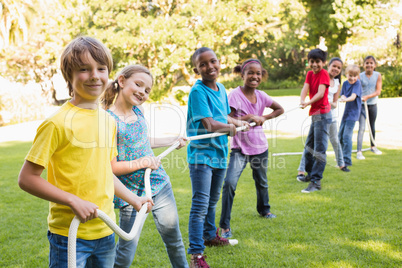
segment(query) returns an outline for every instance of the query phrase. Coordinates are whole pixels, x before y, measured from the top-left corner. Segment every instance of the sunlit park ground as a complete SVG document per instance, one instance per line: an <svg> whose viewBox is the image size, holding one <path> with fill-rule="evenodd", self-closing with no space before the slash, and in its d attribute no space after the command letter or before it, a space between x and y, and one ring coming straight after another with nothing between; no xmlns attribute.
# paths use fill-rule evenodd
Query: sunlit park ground
<svg viewBox="0 0 402 268"><path fill-rule="evenodd" d="M239 240L239 245L227 248L207 248L206 253L211 267L402 267L402 230L401 219L402 189L400 160L402 156L401 146L402 120L394 112L402 103L402 98L380 99L377 123L377 142L384 155L376 155L365 151L366 160L358 161L353 154L352 172L345 174L336 168L331 146L329 144L328 163L324 175L322 191L304 195L299 191L307 185L296 181L296 171L301 155L287 155L273 156L273 154L287 152L301 152L309 121L306 110L291 110L298 105L298 97L274 97L288 112L274 122L265 126L268 140L270 144L269 169L270 203L273 211L279 218L266 220L259 217L255 209L255 191L250 169L246 169L240 180L236 194L232 218L233 237ZM1 248L0 267L46 267L48 263L48 242L46 238L48 203L21 191L17 185L17 175L29 148L38 122L22 124L0 128L0 161L1 169L0 178L1 200L0 238ZM181 229L186 247L188 247L188 218L191 201L191 189L186 160L186 149L172 152L162 161L171 178L178 206ZM152 216L149 216L142 232L136 257L132 267L170 267L165 249L153 222ZM156 106L149 104L146 109L150 129L156 136L175 135L183 131L182 121L185 117L185 107L168 105ZM368 148L368 134L366 133L364 147ZM219 202L217 212L217 225L221 207ZM155 153L160 154L164 149L157 149Z"/></svg>

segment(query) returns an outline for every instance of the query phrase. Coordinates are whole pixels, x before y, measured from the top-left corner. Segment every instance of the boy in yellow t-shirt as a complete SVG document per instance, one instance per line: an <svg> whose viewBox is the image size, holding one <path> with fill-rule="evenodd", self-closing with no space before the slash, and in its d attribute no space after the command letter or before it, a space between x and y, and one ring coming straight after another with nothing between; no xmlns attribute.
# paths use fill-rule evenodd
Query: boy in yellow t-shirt
<svg viewBox="0 0 402 268"><path fill-rule="evenodd" d="M116 143L116 127L114 119L98 106L98 98L104 90L108 82L109 72L113 67L111 54L102 43L92 37L77 37L65 49L61 57L61 70L68 85L71 100L63 105L59 110L39 126L35 139L20 173L18 183L21 188L31 194L46 200L50 201L48 220L48 237L50 245L49 262L49 267L67 267L67 246L69 226L74 216L78 217L82 223L79 227L77 237L77 266L82 267L112 267L114 262L115 241L113 232L99 219L96 211L98 208L106 213L110 218L115 219L113 204L114 195L123 199L139 210L144 203L148 202L149 211L153 204L151 199L138 197L126 188L112 173L111 162L117 154ZM45 168L49 169L47 181L42 179L40 175Z"/></svg>

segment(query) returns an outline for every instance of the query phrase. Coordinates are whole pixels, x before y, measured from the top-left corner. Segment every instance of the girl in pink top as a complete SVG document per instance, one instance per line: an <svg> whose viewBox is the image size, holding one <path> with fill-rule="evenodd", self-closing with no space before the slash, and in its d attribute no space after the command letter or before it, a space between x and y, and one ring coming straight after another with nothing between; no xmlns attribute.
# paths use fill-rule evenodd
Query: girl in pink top
<svg viewBox="0 0 402 268"><path fill-rule="evenodd" d="M244 82L243 86L239 86L231 92L228 98L231 111L230 116L238 119L256 123L256 126L252 128L247 132L239 132L232 138L230 160L226 176L224 182L222 197L222 211L220 221L220 226L222 229L222 237L227 238L232 237L230 225L231 212L237 184L242 172L249 161L253 172L253 178L255 182L257 197L257 211L262 217L269 218L275 218L276 216L270 212L267 177L268 157L268 143L262 127L265 121L276 117L282 114L285 109L264 92L257 89L261 82L268 77L268 73L262 66L260 61L256 59L247 59L241 66L239 65L234 68L234 72L240 74ZM263 113L267 107L273 110L271 113Z"/></svg>

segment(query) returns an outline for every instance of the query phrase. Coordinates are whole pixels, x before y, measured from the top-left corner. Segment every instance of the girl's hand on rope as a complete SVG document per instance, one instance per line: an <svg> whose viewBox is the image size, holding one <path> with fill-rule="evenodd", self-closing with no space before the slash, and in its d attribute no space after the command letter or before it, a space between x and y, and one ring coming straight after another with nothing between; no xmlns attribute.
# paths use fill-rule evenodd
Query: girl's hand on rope
<svg viewBox="0 0 402 268"><path fill-rule="evenodd" d="M262 116L253 116L251 119L251 121L256 123L256 126L262 126L264 123L266 119Z"/></svg>
<svg viewBox="0 0 402 268"><path fill-rule="evenodd" d="M248 131L250 128L250 123L246 121L243 120L233 119L232 123L236 126L234 127L244 127L246 128L242 130L242 132L244 131Z"/></svg>
<svg viewBox="0 0 402 268"><path fill-rule="evenodd" d="M185 146L187 141L187 138L183 137L179 137L178 140L180 144L176 149L179 149Z"/></svg>
<svg viewBox="0 0 402 268"><path fill-rule="evenodd" d="M149 213L154 205L154 203L152 199L145 196L144 197L140 197L136 198L136 200L131 204L138 213L139 211L143 205L143 204L147 203L147 213Z"/></svg>
<svg viewBox="0 0 402 268"><path fill-rule="evenodd" d="M153 170L154 170L158 169L161 163L161 161L158 157L152 156L146 156L139 159L142 167L145 168L149 168Z"/></svg>
<svg viewBox="0 0 402 268"><path fill-rule="evenodd" d="M98 217L97 211L98 207L98 206L88 201L83 200L76 196L75 195L73 199L71 202L70 207L76 216L77 216L81 223L84 223L88 221Z"/></svg>

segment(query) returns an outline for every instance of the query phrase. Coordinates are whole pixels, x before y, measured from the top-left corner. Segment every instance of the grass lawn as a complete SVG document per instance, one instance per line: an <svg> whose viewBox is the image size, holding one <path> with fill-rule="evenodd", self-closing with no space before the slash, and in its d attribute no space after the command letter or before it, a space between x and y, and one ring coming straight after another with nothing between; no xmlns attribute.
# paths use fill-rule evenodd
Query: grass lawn
<svg viewBox="0 0 402 268"><path fill-rule="evenodd" d="M301 138L270 140L269 194L272 210L279 218L268 220L259 217L255 209L256 199L254 185L249 167L244 171L238 185L232 216L232 226L234 237L240 241L237 246L221 248L207 248L205 252L208 256L207 260L211 267L402 267L402 188L400 160L402 156L402 150L389 150L381 148L383 155L379 156L366 151L366 160L360 161L355 160L350 173L344 173L335 168L334 155L329 155L327 166L322 183L323 189L319 192L304 194L299 192L308 185L296 181L296 171L301 156L282 156L272 157L270 153L299 151L303 148ZM0 161L1 165L0 182L0 207L1 211L0 226L0 267L48 267L48 242L46 236L47 228L46 217L49 203L19 190L17 183L18 173L31 143L13 142L0 143ZM171 178L180 216L181 229L186 249L188 246L188 218L191 201L191 186L185 159L186 149L169 154L163 162ZM164 247L150 214L142 232L136 257L132 267L171 267ZM218 224L221 206L218 202L216 223ZM160 149L155 152L158 154L164 150Z"/></svg>

